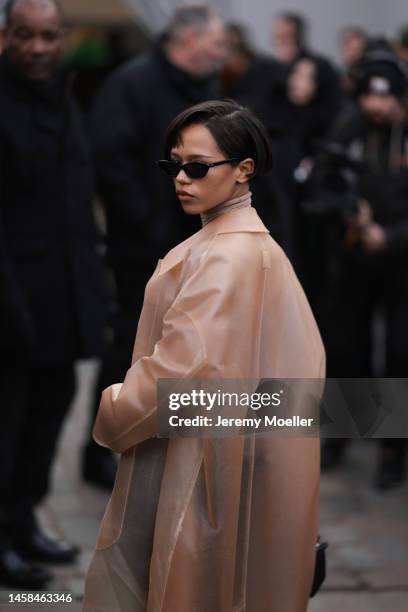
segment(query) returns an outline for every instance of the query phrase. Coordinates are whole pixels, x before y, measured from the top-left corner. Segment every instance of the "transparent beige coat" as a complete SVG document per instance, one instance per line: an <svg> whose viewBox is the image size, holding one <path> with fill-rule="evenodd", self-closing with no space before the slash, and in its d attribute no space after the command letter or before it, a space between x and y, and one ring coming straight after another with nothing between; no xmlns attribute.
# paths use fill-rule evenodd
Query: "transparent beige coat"
<svg viewBox="0 0 408 612"><path fill-rule="evenodd" d="M325 354L317 327L303 291L286 256L270 235L252 206L221 214L161 259L147 286L131 366L122 385L114 385L104 391L94 430L95 440L122 454L115 486L104 516L86 581L84 612L304 612L307 607L315 560L319 490L319 438L236 437L219 439L180 438L168 440L156 437L156 381L160 378L206 377L247 378L317 378L325 375Z"/></svg>

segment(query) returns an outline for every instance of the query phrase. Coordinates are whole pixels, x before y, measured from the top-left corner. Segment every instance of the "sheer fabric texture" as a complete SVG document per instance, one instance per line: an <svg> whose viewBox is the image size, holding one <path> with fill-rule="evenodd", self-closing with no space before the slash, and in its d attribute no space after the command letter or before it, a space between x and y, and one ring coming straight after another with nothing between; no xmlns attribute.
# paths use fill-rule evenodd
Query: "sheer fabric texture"
<svg viewBox="0 0 408 612"><path fill-rule="evenodd" d="M95 440L121 454L117 480L103 519L86 580L83 612L304 612L307 608L314 568L319 496L319 438L258 437L157 439L156 386L158 378L320 378L325 376L325 355L320 335L307 300L288 260L250 204L219 215L161 259L146 289L131 365L123 382L104 390L94 430Z"/></svg>

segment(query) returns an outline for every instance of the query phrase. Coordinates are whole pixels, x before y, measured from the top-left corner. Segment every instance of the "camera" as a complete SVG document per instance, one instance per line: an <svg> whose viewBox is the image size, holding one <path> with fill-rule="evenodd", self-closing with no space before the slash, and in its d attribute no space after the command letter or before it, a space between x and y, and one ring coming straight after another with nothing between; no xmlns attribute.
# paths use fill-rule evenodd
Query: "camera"
<svg viewBox="0 0 408 612"><path fill-rule="evenodd" d="M357 212L359 199L359 178L365 166L364 162L357 158L342 145L334 142L325 142L318 145L316 156L312 159L303 161L295 170L294 177L299 187L301 207L302 212L309 214L331 215L341 213L353 214Z"/></svg>

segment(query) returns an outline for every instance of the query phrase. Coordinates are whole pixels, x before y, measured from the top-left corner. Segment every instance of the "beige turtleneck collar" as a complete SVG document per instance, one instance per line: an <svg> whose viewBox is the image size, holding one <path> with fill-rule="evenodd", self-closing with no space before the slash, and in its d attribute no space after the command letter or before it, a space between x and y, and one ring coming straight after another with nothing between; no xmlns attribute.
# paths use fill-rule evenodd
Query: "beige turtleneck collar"
<svg viewBox="0 0 408 612"><path fill-rule="evenodd" d="M228 200L221 203L217 205L205 213L200 214L203 227L214 219L218 216L236 209L243 208L250 208L252 200L251 196L251 192L245 193L245 195Z"/></svg>

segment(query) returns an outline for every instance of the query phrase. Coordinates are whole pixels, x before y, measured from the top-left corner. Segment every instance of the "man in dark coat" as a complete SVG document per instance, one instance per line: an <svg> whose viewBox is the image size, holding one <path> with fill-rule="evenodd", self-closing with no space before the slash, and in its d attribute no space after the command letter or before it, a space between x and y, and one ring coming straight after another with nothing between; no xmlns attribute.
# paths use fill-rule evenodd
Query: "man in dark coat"
<svg viewBox="0 0 408 612"><path fill-rule="evenodd" d="M130 61L113 74L101 91L93 113L93 139L97 162L99 192L106 207L108 256L114 275L117 290L118 310L114 324L114 341L104 361L95 401L97 410L103 389L123 378L129 366L146 283L153 272L157 262L170 248L200 228L197 218L185 215L176 196L172 181L158 170L155 161L163 157L164 134L171 120L184 109L199 102L216 97L220 93L213 75L225 56L225 35L222 23L207 7L198 5L177 9L165 33L155 44L152 50L140 57ZM85 452L84 475L88 481L100 482L101 455L108 452L90 440Z"/></svg>
<svg viewBox="0 0 408 612"><path fill-rule="evenodd" d="M54 0L13 0L6 5L5 51L0 59L0 386L2 408L0 416L0 582L10 586L34 589L41 586L52 576L47 569L32 564L31 560L49 562L72 562L79 549L65 541L53 541L41 531L34 514L35 507L43 500L49 489L50 470L59 433L75 391L74 360L100 354L103 345L106 293L103 265L98 250L99 240L92 209L94 186L90 151L79 111L70 93L70 80L57 72L56 67L62 44L61 8Z"/></svg>

